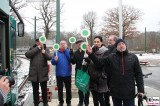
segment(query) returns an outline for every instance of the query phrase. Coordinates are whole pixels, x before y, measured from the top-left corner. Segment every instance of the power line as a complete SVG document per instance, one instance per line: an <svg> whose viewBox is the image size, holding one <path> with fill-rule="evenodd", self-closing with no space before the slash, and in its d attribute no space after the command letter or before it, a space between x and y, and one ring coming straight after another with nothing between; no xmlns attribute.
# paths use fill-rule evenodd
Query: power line
<svg viewBox="0 0 160 106"><path fill-rule="evenodd" d="M35 25L27 20L28 19L22 18L29 23L34 26Z"/></svg>

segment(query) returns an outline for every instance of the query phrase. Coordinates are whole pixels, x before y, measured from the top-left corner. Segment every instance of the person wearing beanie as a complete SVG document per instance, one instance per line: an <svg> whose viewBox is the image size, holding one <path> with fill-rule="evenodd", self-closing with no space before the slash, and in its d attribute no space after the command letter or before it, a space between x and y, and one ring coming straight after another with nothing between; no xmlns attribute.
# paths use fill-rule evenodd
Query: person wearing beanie
<svg viewBox="0 0 160 106"><path fill-rule="evenodd" d="M82 68L82 64L85 52L81 50L81 43L84 42L82 39L79 39L76 41L77 49L74 53L72 49L70 52L70 58L71 56L70 60L72 64L76 64L75 70L76 72L75 73L75 77L77 74L77 70L83 69ZM79 100L79 102L77 106L83 106L84 103L86 105L84 106L89 106L89 97L90 93L88 91L85 95L81 90L78 90ZM83 67L84 69L84 66Z"/></svg>
<svg viewBox="0 0 160 106"><path fill-rule="evenodd" d="M117 51L121 52L125 52L127 50L125 41L122 39L118 39L115 44L115 46L117 50Z"/></svg>
<svg viewBox="0 0 160 106"><path fill-rule="evenodd" d="M125 41L122 39L118 39L115 44L115 47L117 47L118 43L123 42L125 45Z"/></svg>
<svg viewBox="0 0 160 106"><path fill-rule="evenodd" d="M123 106L135 106L134 100L135 96L135 81L136 83L138 95L141 95L143 99L144 93L144 86L143 75L139 62L138 58L135 54L129 53L127 49L126 44L123 39L118 39L116 42L115 47L116 45L116 53L113 53L107 56L108 57L100 58L96 57L96 56L93 52L92 54L92 49L90 45L88 44L86 48L86 51L89 56L89 57L94 63L95 64L102 67L105 66L109 68L111 70L105 70L109 73L110 73L111 78L110 81L110 94L112 97L113 105L116 106L122 106L123 103Z"/></svg>

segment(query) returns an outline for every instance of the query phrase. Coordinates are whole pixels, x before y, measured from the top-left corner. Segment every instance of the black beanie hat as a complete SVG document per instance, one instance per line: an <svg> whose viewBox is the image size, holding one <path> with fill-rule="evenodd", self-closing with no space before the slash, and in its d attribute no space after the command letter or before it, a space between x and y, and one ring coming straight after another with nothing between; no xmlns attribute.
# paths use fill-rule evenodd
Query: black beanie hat
<svg viewBox="0 0 160 106"><path fill-rule="evenodd" d="M118 43L122 42L126 44L124 40L122 39L118 39L115 44L115 47L117 47Z"/></svg>

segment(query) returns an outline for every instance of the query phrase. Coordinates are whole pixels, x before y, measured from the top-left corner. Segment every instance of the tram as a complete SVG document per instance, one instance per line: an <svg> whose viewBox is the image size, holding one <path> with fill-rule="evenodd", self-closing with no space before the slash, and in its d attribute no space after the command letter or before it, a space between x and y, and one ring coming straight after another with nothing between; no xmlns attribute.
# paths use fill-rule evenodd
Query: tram
<svg viewBox="0 0 160 106"><path fill-rule="evenodd" d="M16 10L13 4L10 0L1 0L0 7L0 68L1 70L7 68L8 68L8 70L5 75L8 76L14 76L15 81L17 77L15 73L13 75L14 63L14 53L16 49L16 38L17 36L22 37L24 36L24 24L22 19L20 15ZM14 104L17 98L18 87L15 85L11 90L7 97L7 104L6 102L5 106L14 106ZM15 19L10 16L10 8L12 8L17 16L18 18L18 24Z"/></svg>

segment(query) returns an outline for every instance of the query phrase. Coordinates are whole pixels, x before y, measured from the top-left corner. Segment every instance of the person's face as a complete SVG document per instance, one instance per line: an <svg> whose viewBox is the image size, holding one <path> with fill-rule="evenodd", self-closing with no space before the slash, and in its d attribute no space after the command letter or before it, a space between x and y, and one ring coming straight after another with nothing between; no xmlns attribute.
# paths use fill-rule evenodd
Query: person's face
<svg viewBox="0 0 160 106"><path fill-rule="evenodd" d="M67 44L66 41L61 41L60 44L60 48L62 49L66 49L67 48Z"/></svg>
<svg viewBox="0 0 160 106"><path fill-rule="evenodd" d="M102 43L99 38L95 38L94 41L94 46L99 47L101 47Z"/></svg>
<svg viewBox="0 0 160 106"><path fill-rule="evenodd" d="M126 46L124 42L119 42L117 46L117 50L120 52L122 52L126 51Z"/></svg>
<svg viewBox="0 0 160 106"><path fill-rule="evenodd" d="M108 46L112 46L116 43L113 36L110 36L108 39Z"/></svg>
<svg viewBox="0 0 160 106"><path fill-rule="evenodd" d="M41 45L41 42L37 41L36 44L37 45Z"/></svg>
<svg viewBox="0 0 160 106"><path fill-rule="evenodd" d="M81 47L82 42L78 42L80 43L77 43L77 48L80 49Z"/></svg>

